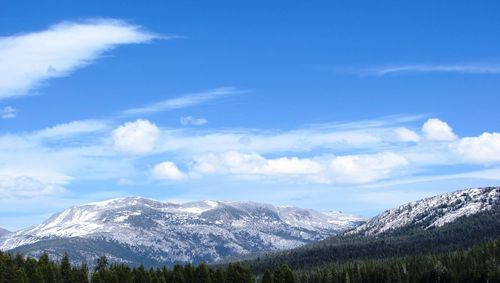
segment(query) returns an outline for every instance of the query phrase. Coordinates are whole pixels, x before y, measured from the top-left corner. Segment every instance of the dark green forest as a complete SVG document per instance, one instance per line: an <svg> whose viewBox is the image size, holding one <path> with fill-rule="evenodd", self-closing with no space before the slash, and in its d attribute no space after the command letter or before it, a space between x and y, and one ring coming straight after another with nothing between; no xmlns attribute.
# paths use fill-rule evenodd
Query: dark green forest
<svg viewBox="0 0 500 283"><path fill-rule="evenodd" d="M285 264L294 269L312 268L336 262L342 262L356 260L384 259L388 258L426 255L466 249L478 244L497 239L500 234L500 210L498 206L494 209L465 217L463 217L442 227L424 230L420 227L426 226L430 223L422 223L418 226L413 225L375 236L351 235L345 235L335 236L319 242L283 252L271 253L257 256L249 260L242 260L243 264L250 267L253 272L262 273L267 269L273 269Z"/></svg>
<svg viewBox="0 0 500 283"><path fill-rule="evenodd" d="M168 283L204 283L261 282L265 283L316 282L340 282L344 283L367 282L483 282L500 282L500 238L464 250L428 255L382 259L358 260L332 263L313 268L304 268L293 270L285 264L273 269L268 269L262 274L253 274L248 266L244 266L240 263L232 263L224 266L212 267L202 264L197 266L189 265L177 265L170 269L165 267L146 269L143 265L133 268L123 264L109 264L105 257L101 257L97 262L95 269L91 270L85 265L72 266L68 257L64 256L59 262L51 261L45 253L39 259L25 258L18 254L0 253L0 283L24 283L28 282L39 283L67 283L71 282L84 283Z"/></svg>

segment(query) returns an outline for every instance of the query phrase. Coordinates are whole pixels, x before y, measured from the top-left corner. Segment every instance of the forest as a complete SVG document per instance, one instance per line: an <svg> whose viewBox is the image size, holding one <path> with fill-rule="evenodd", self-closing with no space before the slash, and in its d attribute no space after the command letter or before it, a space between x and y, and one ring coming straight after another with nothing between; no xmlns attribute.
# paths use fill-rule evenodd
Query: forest
<svg viewBox="0 0 500 283"><path fill-rule="evenodd" d="M19 254L0 253L0 283L7 283L149 283L248 283L252 282L273 283L316 283L399 282L409 283L414 282L500 282L500 238L467 249L436 254L406 257L397 257L384 259L356 260L332 263L310 268L292 270L288 265L284 264L276 268L268 269L262 273L253 273L249 267L239 263L231 263L224 266L209 266L205 264L194 266L190 264L184 265L176 265L172 268L151 268L147 269L142 265L135 267L130 267L124 264L110 264L105 256L98 259L95 268L91 269L85 264L73 266L66 254L60 261L51 261L45 253L39 259L26 258Z"/></svg>
<svg viewBox="0 0 500 283"><path fill-rule="evenodd" d="M352 235L342 235L331 237L325 240L298 248L281 252L258 255L245 259L240 260L243 264L250 267L253 272L262 273L267 269L274 269L286 264L293 269L313 268L327 264L338 262L344 262L358 260L371 260L426 255L462 250L469 248L475 245L497 239L500 234L500 209L498 208L462 218L441 227L430 229L421 229L429 223L422 223L418 226L414 225L397 229L383 234L374 236Z"/></svg>
<svg viewBox="0 0 500 283"><path fill-rule="evenodd" d="M92 263L73 264L67 253L58 260L51 260L47 254L43 254L37 259L24 256L20 253L8 252L0 252L0 283L170 283L244 283L248 282L277 283L328 283L399 282L403 283L422 282L500 282L500 211L497 206L495 209L459 219L441 227L430 229L422 229L427 223L400 228L384 234L374 236L352 235L341 235L332 237L320 242L288 251L258 255L251 259L209 265L204 263L198 265L188 264L148 268L141 264L136 266L113 262L103 255Z"/></svg>

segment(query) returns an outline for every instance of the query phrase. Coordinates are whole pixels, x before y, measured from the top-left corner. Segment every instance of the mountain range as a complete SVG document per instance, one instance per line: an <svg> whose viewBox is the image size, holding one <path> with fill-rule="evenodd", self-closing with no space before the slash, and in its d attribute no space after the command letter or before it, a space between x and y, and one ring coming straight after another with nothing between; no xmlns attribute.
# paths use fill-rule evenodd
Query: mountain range
<svg viewBox="0 0 500 283"><path fill-rule="evenodd" d="M59 258L66 251L75 262L84 261L92 263L101 255L106 255L111 261L127 263L133 265L141 262L148 265L170 265L188 262L214 262L225 258L265 251L275 251L293 248L324 239L350 229L364 222L364 218L339 212L322 213L315 210L248 202L203 201L180 204L162 202L139 197L126 197L69 208L51 217L36 227L18 231L0 239L0 249L16 251L36 258L46 251L51 257Z"/></svg>
<svg viewBox="0 0 500 283"><path fill-rule="evenodd" d="M248 260L250 266L269 266L285 261L295 267L343 259L401 256L428 251L447 251L472 245L490 239L494 239L500 235L500 186L468 189L444 194L412 202L384 212L367 221L361 217L334 211L325 213L314 210L249 202L204 201L179 204L164 202L138 197L127 197L73 207L56 214L37 226L5 235L0 238L0 250L13 250L36 258L45 252L54 258L60 258L66 251L74 262L87 262L92 265L99 256L106 255L111 261L137 265L141 263L150 266L172 265L176 263L187 263L214 262L230 259L260 257L259 262Z"/></svg>

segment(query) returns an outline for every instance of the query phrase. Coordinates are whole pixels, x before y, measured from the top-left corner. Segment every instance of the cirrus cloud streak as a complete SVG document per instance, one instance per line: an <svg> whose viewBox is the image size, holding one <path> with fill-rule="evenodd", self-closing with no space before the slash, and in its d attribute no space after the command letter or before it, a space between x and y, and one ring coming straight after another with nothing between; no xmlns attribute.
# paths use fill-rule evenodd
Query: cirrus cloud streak
<svg viewBox="0 0 500 283"><path fill-rule="evenodd" d="M79 22L63 22L41 31L2 37L0 37L0 71L0 99L25 95L51 78L62 77L67 75L75 70L91 63L105 52L119 45L145 43L160 37L144 30L138 26L114 19L96 19Z"/></svg>

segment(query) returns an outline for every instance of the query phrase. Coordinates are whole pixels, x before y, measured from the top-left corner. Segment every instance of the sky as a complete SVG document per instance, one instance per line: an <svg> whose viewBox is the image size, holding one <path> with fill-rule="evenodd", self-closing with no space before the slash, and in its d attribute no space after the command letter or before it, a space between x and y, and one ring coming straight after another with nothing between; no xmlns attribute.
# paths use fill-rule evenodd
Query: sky
<svg viewBox="0 0 500 283"><path fill-rule="evenodd" d="M322 211L339 210L368 217L410 201L462 188L500 185L500 16L500 1L81 1L43 1L3 0L0 8L0 227L15 230L38 224L49 216L70 206L112 198L135 195L167 201L220 200L252 201L317 209Z"/></svg>

